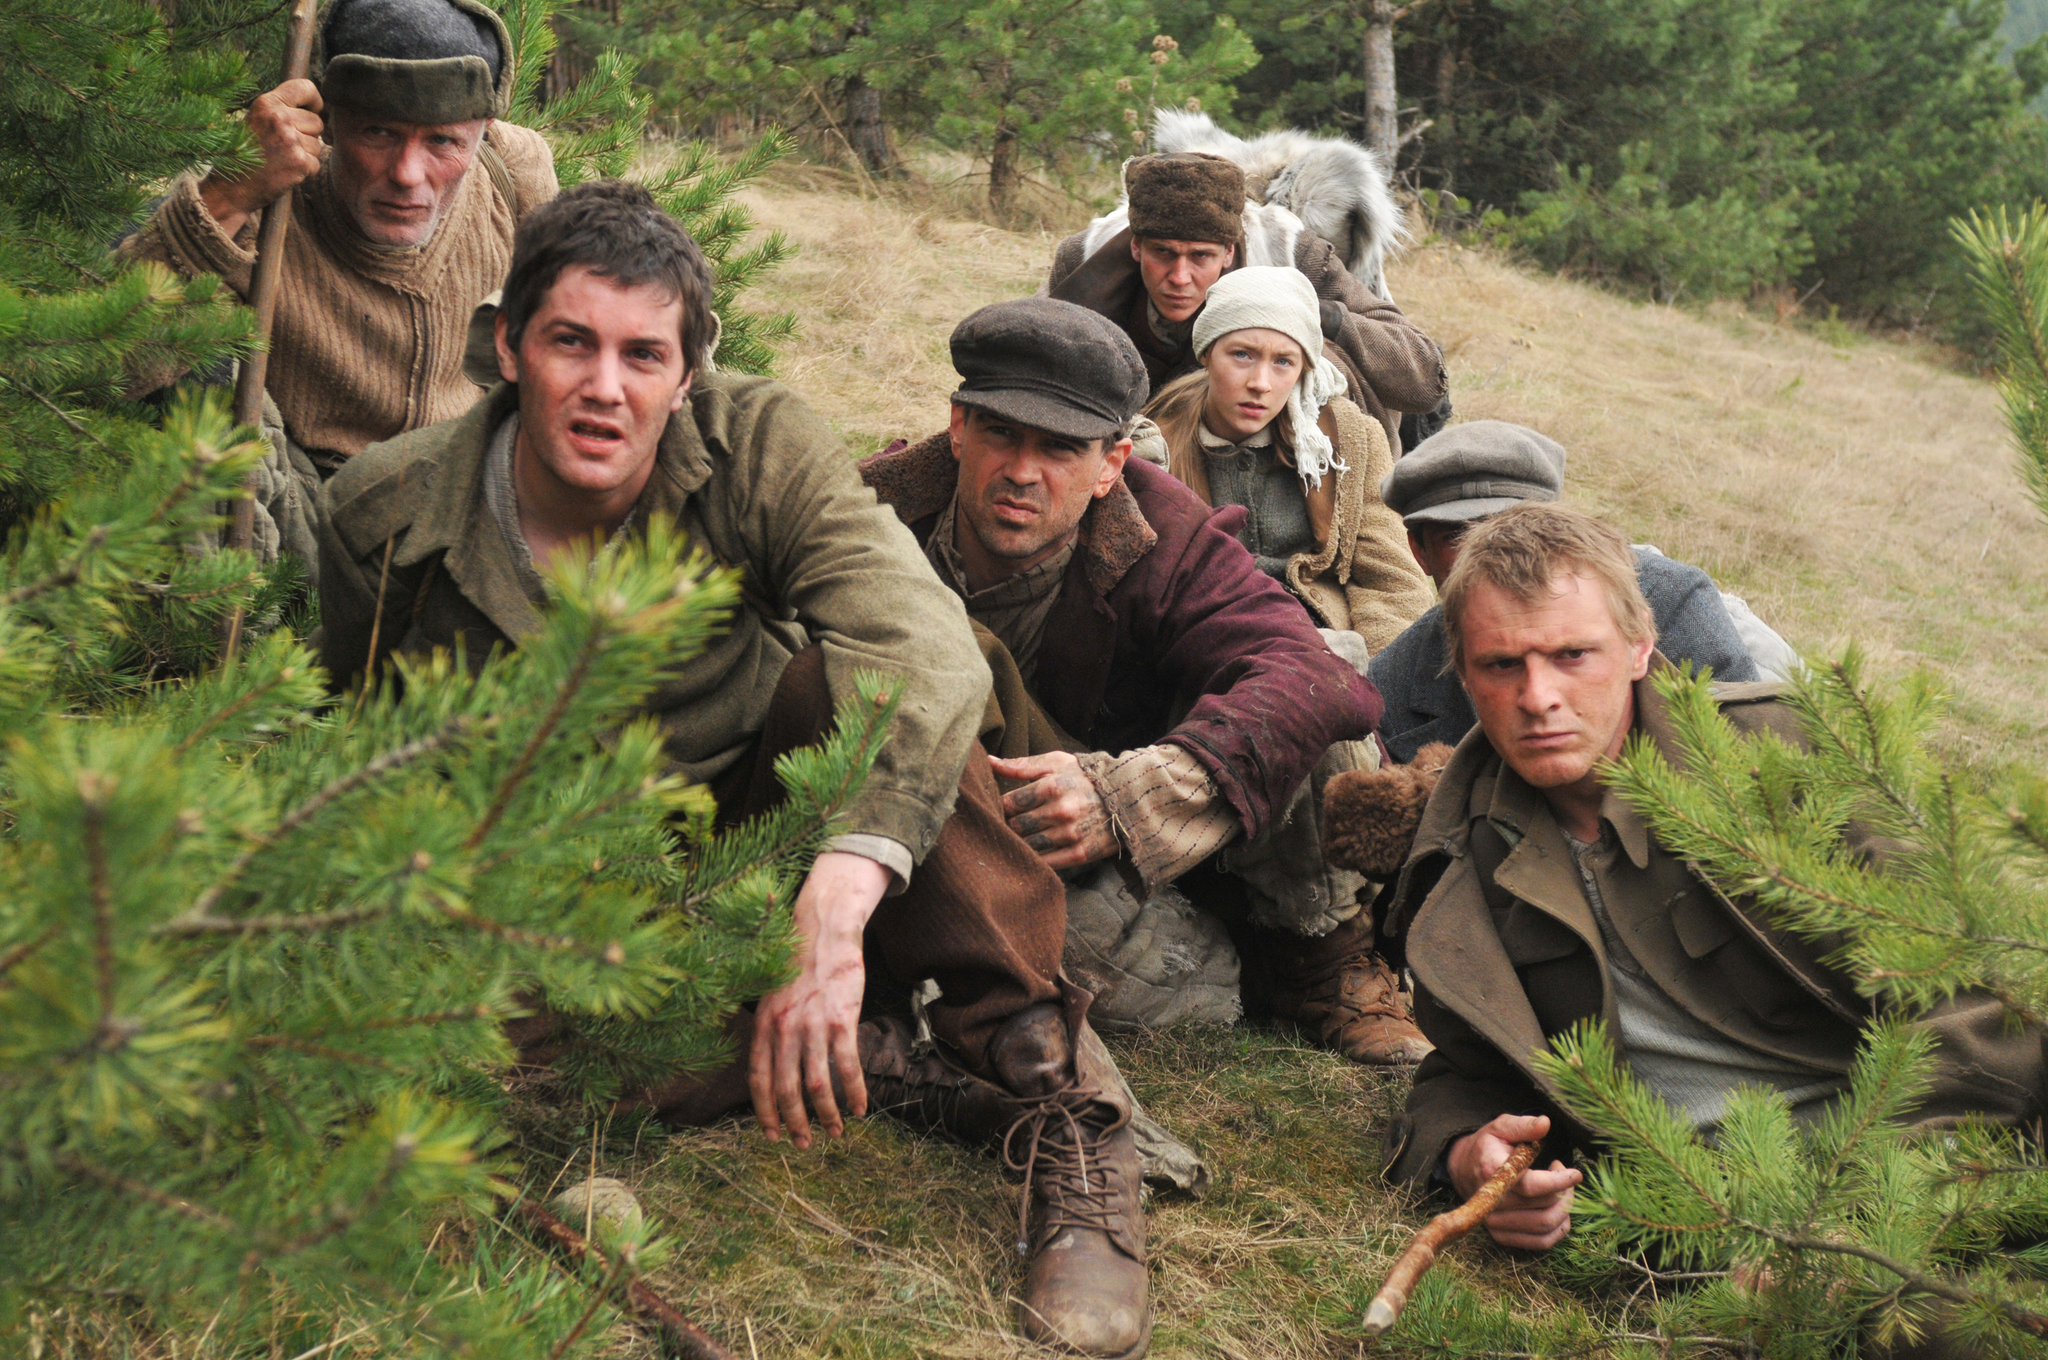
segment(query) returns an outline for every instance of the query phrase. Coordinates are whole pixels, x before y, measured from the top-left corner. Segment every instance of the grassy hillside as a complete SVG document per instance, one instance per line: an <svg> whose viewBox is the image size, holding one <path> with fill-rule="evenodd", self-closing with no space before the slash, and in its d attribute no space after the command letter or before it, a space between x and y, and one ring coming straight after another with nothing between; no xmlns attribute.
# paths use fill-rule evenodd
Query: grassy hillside
<svg viewBox="0 0 2048 1360"><path fill-rule="evenodd" d="M1555 435L1570 451L1568 497L1615 518L1634 537L1706 567L1802 647L1820 650L1859 638L1888 670L1927 665L1957 692L1952 748L1973 761L2040 760L2048 753L2048 531L2022 505L1991 389L1917 349L1727 312L1701 315L1630 303L1444 244L1414 252L1391 273L1396 296L1447 348L1459 415L1524 421ZM678 1249L657 1278L664 1292L744 1357L1002 1357L1043 1355L1012 1334L1017 1194L992 1158L872 1120L808 1155L764 1142L751 1121L671 1137L651 1125L550 1128L529 1127L522 1162L566 1182L597 1168L630 1183ZM1355 1068L1284 1033L1241 1028L1110 1039L1121 1063L1152 1112L1208 1157L1216 1180L1206 1200L1154 1203L1151 1230L1157 1356L1233 1360L1432 1354L1406 1324L1389 1345L1364 1343L1358 1323L1380 1274L1424 1213L1377 1180L1382 1132L1404 1096L1404 1080ZM945 344L952 325L975 306L1036 288L1055 238L1007 232L896 202L864 200L830 171L785 169L750 205L802 248L751 305L796 310L802 326L781 375L833 420L857 452L940 429L954 382ZM1467 1239L1438 1268L1528 1318L1575 1310L1543 1264ZM136 1345L98 1311L53 1319L48 1355L213 1355L205 1340ZM1654 1294L1633 1285L1591 1302L1609 1334L1637 1330ZM650 1339L620 1327L605 1352L638 1360L658 1354ZM477 1284L518 1248L485 1227ZM451 1249L467 1254L468 1231L446 1224ZM1544 1349L1521 1339L1501 1354ZM343 1340L332 1355L367 1354Z"/></svg>
<svg viewBox="0 0 2048 1360"><path fill-rule="evenodd" d="M1858 637L1891 669L1926 664L1957 689L1952 742L1971 759L2039 759L2048 748L2042 657L2048 645L2048 532L2021 505L1990 388L1911 348L1763 323L1738 312L1702 316L1629 303L1445 245L1415 252L1391 276L1397 297L1446 345L1460 415L1525 421L1556 435L1571 452L1569 495L1674 555L1706 566L1802 647L1825 649ZM1003 1356L1039 1354L1011 1334L1016 1190L1001 1183L995 1160L875 1122L808 1156L763 1143L751 1123L672 1137L614 1134L606 1158L680 1239L668 1289L745 1356ZM1383 1268L1422 1215L1376 1180L1381 1132L1403 1096L1403 1081L1351 1067L1284 1034L1238 1028L1111 1041L1147 1106L1211 1160L1217 1183L1206 1201L1154 1204L1151 1236L1158 1356L1256 1360L1430 1351L1363 1342L1358 1321ZM946 357L949 328L973 306L1035 289L1054 242L855 196L827 172L795 171L751 198L754 209L803 248L755 303L797 309L803 328L782 375L832 418L858 452L941 428L954 378ZM1567 1307L1544 1266L1468 1240L1441 1267L1531 1317ZM1648 1300L1639 1290L1596 1301L1604 1327L1624 1333ZM562 1151L567 1176L591 1154ZM621 1335L620 1354L651 1353Z"/></svg>
<svg viewBox="0 0 2048 1360"><path fill-rule="evenodd" d="M1389 274L1396 299L1446 348L1459 417L1517 420L1548 432L1569 450L1567 498L1614 519L1631 537L1706 568L1802 649L1828 651L1856 638L1889 670L1930 667L1958 696L1952 743L1971 761L2048 759L2048 531L2021 498L1992 388L1945 365L1938 354L1828 326L1774 325L1732 307L1705 315L1631 302L1443 243L1414 251ZM955 380L945 346L952 325L977 305L1035 290L1056 241L852 196L827 172L804 171L752 196L751 207L802 247L759 299L798 311L802 331L780 374L837 423L857 452L940 429Z"/></svg>

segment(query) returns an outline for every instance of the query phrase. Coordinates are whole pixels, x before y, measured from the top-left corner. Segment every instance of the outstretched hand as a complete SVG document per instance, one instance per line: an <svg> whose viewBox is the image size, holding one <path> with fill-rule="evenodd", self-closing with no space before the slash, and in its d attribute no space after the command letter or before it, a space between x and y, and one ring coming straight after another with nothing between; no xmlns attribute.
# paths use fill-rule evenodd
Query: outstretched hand
<svg viewBox="0 0 2048 1360"><path fill-rule="evenodd" d="M1104 801L1074 755L1065 751L1016 759L989 758L995 776L1024 784L1002 798L1003 813L1009 825L1049 867L1058 870L1087 864L1117 855L1119 847Z"/></svg>
<svg viewBox="0 0 2048 1360"><path fill-rule="evenodd" d="M323 141L322 96L312 80L296 77L257 97L245 116L245 127L256 142L262 158L259 167L239 177L228 178L215 171L200 186L201 199L224 233L233 239L249 217L317 172L328 151Z"/></svg>
<svg viewBox="0 0 2048 1360"><path fill-rule="evenodd" d="M1584 1179L1581 1172L1554 1160L1549 1170L1531 1169L1504 1193L1495 1210L1484 1220L1488 1233L1502 1246L1534 1251L1547 1251L1568 1235L1575 1188ZM1447 1154L1447 1169L1457 1194L1468 1200L1506 1161L1515 1143L1540 1142L1551 1130L1548 1116L1500 1115L1480 1129L1453 1142Z"/></svg>
<svg viewBox="0 0 2048 1360"><path fill-rule="evenodd" d="M858 1052L857 1032L865 983L863 933L890 880L889 871L877 862L855 854L828 851L819 855L793 906L799 975L792 982L762 999L757 1009L747 1078L755 1112L770 1141L777 1141L786 1129L794 1146L805 1150L812 1144L810 1119L814 1116L826 1135L835 1138L843 1133L842 1113L834 1089L835 1076L851 1116L866 1114L867 1098Z"/></svg>

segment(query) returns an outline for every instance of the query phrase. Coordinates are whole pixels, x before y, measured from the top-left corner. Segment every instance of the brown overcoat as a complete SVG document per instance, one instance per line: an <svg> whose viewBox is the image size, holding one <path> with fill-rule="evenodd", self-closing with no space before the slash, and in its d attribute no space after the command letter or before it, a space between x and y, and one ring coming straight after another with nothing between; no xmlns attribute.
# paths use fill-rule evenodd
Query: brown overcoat
<svg viewBox="0 0 2048 1360"><path fill-rule="evenodd" d="M1600 1132L1564 1115L1556 1090L1530 1063L1552 1038L1585 1019L1604 1018L1613 1034L1615 1000L1604 947L1570 852L1543 796L1509 770L1477 726L1462 740L1429 801L1383 928L1414 976L1416 1021L1436 1048L1419 1068L1404 1113L1389 1130L1384 1173L1395 1182L1425 1183L1454 1141L1503 1113L1550 1115L1554 1126L1541 1162L1599 1143ZM1768 923L1749 901L1728 900L1655 842L1639 815L1611 793L1602 809L1621 841L1606 907L1647 972L1680 1006L1721 1033L1790 1061L1846 1075L1874 1008L1847 976L1823 962L1839 942L1810 940ZM1938 1040L1935 1085L1912 1119L1915 1126L1942 1127L1972 1113L2010 1124L2036 1119L2044 1110L2043 1033L2011 1028L1997 1000L1966 992L1919 1020ZM1772 730L1791 742L1802 738L1774 684L1716 685L1724 714L1742 731ZM1637 726L1675 763L1679 757L1664 701L1647 678L1635 687Z"/></svg>
<svg viewBox="0 0 2048 1360"><path fill-rule="evenodd" d="M1390 447L1398 452L1400 414L1435 412L1448 392L1448 377L1440 348L1393 303L1377 296L1348 271L1330 243L1304 227L1294 243L1294 266L1307 277L1323 305L1326 354L1345 372L1353 399L1385 429ZM1071 235L1057 247L1047 284L1047 296L1084 306L1110 319L1130 335L1148 369L1153 393L1197 366L1191 342L1157 336L1149 323L1146 295L1138 265L1131 255L1131 234L1127 228L1084 257L1084 234Z"/></svg>
<svg viewBox="0 0 2048 1360"><path fill-rule="evenodd" d="M939 581L906 528L864 485L838 438L787 388L772 380L699 372L683 410L671 416L634 520L666 515L720 564L742 570L743 603L727 628L663 681L645 707L660 724L675 771L705 783L732 767L761 730L776 686L791 657L808 643L820 644L829 692L843 700L861 670L904 678L903 698L886 744L842 830L890 837L921 861L950 813L970 747L983 725L991 678L959 598ZM349 684L369 665L373 628L379 656L463 647L472 667L540 627L540 615L520 584L510 549L484 498L485 457L490 436L517 405L517 388L501 384L464 416L369 447L323 488L320 657L335 685Z"/></svg>

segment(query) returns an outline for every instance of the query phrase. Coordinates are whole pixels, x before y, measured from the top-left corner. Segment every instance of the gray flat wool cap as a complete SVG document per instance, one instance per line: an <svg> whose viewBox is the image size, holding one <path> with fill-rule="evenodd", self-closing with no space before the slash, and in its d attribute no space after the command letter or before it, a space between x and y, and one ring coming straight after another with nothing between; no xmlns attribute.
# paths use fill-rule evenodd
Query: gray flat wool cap
<svg viewBox="0 0 2048 1360"><path fill-rule="evenodd" d="M1526 426L1495 420L1480 420L1451 425L1405 454L1381 484L1381 499L1412 527L1427 523L1461 524L1492 515L1525 501L1556 501L1564 484L1565 450L1552 439Z"/></svg>
<svg viewBox="0 0 2048 1360"><path fill-rule="evenodd" d="M1150 388L1145 366L1132 341L1121 328L1095 312L1075 304L1039 296L986 305L956 326L950 341L952 360L963 381L951 401L1070 439L1119 438L1141 408Z"/></svg>

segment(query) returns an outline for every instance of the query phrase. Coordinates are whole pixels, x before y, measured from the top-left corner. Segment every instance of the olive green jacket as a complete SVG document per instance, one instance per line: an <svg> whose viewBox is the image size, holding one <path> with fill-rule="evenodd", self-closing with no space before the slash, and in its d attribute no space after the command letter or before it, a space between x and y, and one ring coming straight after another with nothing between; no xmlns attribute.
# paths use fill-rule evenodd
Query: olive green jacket
<svg viewBox="0 0 2048 1360"><path fill-rule="evenodd" d="M1551 1115L1553 1126L1541 1162L1599 1144L1600 1133L1565 1116L1555 1088L1531 1064L1549 1040L1584 1019L1603 1018L1615 1033L1615 999L1604 946L1569 849L1544 797L1507 768L1478 726L1462 740L1431 797L1383 927L1415 978L1415 1016L1436 1050L1420 1065L1405 1111L1388 1132L1385 1167L1389 1180L1426 1182L1453 1141L1504 1113ZM1602 891L1608 910L1644 968L1677 1004L1721 1033L1793 1062L1846 1075L1874 1007L1846 975L1824 963L1841 941L1807 939L1768 923L1750 902L1727 899L1659 845L1635 811L1610 792L1602 809L1622 847ZM1919 1020L1938 1040L1933 1088L1910 1122L1938 1128L1973 1112L2005 1124L2034 1120L2044 1111L2043 1033L2008 1027L2004 1008L1988 996L1964 993ZM1717 684L1723 712L1741 731L1770 730L1797 744L1804 736L1775 684ZM1676 765L1681 759L1661 697L1647 678L1635 686L1636 723Z"/></svg>
<svg viewBox="0 0 2048 1360"><path fill-rule="evenodd" d="M983 718L991 680L961 603L939 580L894 512L877 504L839 440L789 389L771 380L700 372L685 408L671 417L634 521L667 516L721 564L742 569L744 599L729 628L659 687L647 707L659 720L677 773L704 782L732 765L760 731L784 664L809 641L823 646L828 682L836 696L851 696L855 672L869 670L908 681L890 737L843 830L890 837L921 860L949 814L968 752ZM484 498L485 456L490 435L517 406L517 388L499 384L466 415L368 447L323 488L320 655L335 685L353 683L369 666L373 626L380 657L464 646L470 666L540 627L540 614L520 586L510 550ZM386 543L392 547L381 626L375 620Z"/></svg>

